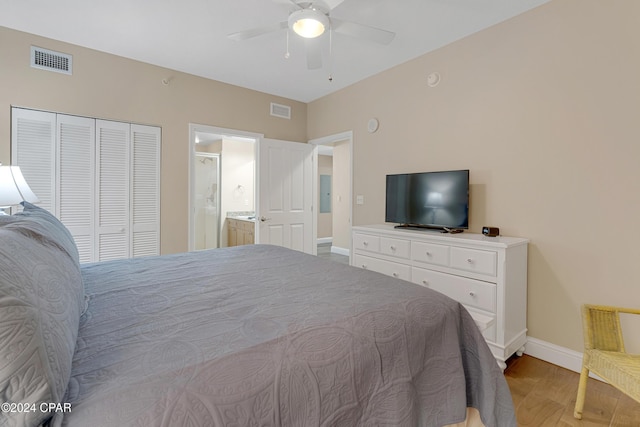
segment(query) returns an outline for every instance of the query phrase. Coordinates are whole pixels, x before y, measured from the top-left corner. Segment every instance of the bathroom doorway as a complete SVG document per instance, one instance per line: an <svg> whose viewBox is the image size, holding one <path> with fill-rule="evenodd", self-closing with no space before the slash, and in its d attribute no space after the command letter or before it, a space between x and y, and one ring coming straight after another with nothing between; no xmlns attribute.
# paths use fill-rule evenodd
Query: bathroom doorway
<svg viewBox="0 0 640 427"><path fill-rule="evenodd" d="M255 160L256 142L263 136L252 133L197 124L190 124L189 159L189 230L188 251L225 247L229 245L230 237L228 217L246 219L255 217Z"/></svg>

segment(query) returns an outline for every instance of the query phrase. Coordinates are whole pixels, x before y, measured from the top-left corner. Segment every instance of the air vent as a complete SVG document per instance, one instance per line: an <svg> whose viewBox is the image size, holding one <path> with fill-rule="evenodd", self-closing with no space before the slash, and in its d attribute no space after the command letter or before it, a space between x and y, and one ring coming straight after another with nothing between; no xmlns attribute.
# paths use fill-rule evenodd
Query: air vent
<svg viewBox="0 0 640 427"><path fill-rule="evenodd" d="M31 66L35 68L57 72L70 75L72 74L72 56L67 54L57 52L45 49L39 47L31 46Z"/></svg>
<svg viewBox="0 0 640 427"><path fill-rule="evenodd" d="M270 103L270 114L273 116L282 118L287 119L291 119L291 107L289 106L274 103Z"/></svg>

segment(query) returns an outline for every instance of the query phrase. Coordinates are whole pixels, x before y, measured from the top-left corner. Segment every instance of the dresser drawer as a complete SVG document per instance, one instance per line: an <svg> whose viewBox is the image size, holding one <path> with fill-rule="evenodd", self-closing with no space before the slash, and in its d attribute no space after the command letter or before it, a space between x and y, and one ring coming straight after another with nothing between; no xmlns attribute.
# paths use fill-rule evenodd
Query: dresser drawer
<svg viewBox="0 0 640 427"><path fill-rule="evenodd" d="M497 253L493 251L478 250L458 247L451 247L451 267L495 277L497 274Z"/></svg>
<svg viewBox="0 0 640 427"><path fill-rule="evenodd" d="M356 254L354 256L354 266L369 270L374 271L393 277L405 280L410 280L411 268L409 265L400 264L388 261Z"/></svg>
<svg viewBox="0 0 640 427"><path fill-rule="evenodd" d="M391 238L381 237L380 240L380 253L406 259L410 259L410 249L411 245L409 240L395 239Z"/></svg>
<svg viewBox="0 0 640 427"><path fill-rule="evenodd" d="M427 243L413 241L411 247L412 259L418 261L436 265L445 266L449 266L449 246Z"/></svg>
<svg viewBox="0 0 640 427"><path fill-rule="evenodd" d="M353 243L354 249L360 249L375 252L380 252L380 237L367 234L355 233L353 236Z"/></svg>
<svg viewBox="0 0 640 427"><path fill-rule="evenodd" d="M413 267L411 273L413 283L425 286L440 292L458 301L463 304L493 313L496 313L496 286L493 284L476 280L415 267Z"/></svg>

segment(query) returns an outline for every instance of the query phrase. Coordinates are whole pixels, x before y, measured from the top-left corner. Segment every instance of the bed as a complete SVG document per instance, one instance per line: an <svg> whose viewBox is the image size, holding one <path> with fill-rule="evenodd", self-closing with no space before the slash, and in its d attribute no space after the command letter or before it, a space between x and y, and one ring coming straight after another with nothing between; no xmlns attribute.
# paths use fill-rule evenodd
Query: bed
<svg viewBox="0 0 640 427"><path fill-rule="evenodd" d="M79 265L73 238L50 213L27 203L23 213L0 218L0 394L4 411L0 413L0 426L202 426L440 426L462 423L503 427L516 425L511 396L502 373L471 317L459 303L437 292L376 273L336 263L276 246L255 245Z"/></svg>

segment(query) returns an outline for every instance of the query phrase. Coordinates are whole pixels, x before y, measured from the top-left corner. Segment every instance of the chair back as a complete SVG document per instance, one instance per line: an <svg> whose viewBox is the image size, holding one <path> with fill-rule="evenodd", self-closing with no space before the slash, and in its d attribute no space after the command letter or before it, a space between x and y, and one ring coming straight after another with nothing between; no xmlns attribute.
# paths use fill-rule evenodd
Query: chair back
<svg viewBox="0 0 640 427"><path fill-rule="evenodd" d="M582 311L583 317L583 327L585 346L586 349L595 349L607 351L625 352L624 342L621 329L619 311L612 307L607 307L595 305L583 305Z"/></svg>

